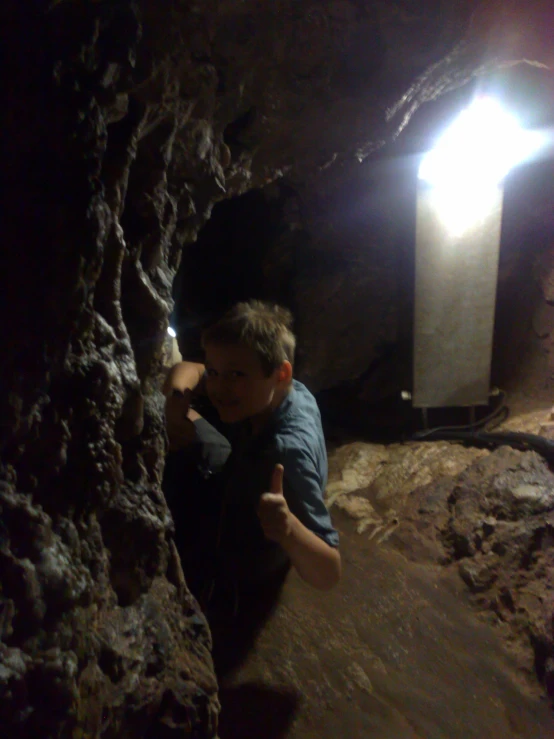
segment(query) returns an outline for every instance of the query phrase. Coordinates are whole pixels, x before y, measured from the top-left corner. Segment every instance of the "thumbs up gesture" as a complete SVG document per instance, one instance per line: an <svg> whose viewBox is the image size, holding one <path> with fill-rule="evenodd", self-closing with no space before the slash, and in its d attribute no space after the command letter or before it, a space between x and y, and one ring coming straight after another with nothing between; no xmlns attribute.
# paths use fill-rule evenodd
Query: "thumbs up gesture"
<svg viewBox="0 0 554 739"><path fill-rule="evenodd" d="M292 515L284 496L283 491L283 483L284 469L282 465L277 464L273 473L271 485L271 492L265 493L261 496L258 508L258 515L264 533L267 539L277 542L282 544L290 534L292 529Z"/></svg>

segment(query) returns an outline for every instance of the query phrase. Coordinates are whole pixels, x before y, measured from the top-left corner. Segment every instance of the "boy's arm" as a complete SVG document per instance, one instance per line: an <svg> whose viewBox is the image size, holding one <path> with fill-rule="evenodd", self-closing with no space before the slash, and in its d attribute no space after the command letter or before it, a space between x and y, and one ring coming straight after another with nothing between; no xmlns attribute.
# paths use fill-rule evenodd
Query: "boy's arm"
<svg viewBox="0 0 554 739"><path fill-rule="evenodd" d="M341 575L341 558L338 549L332 547L307 528L291 513L291 523L290 532L281 543L301 577L309 584L320 590L329 590L339 583Z"/></svg>
<svg viewBox="0 0 554 739"><path fill-rule="evenodd" d="M197 388L203 377L205 370L204 364L185 361L177 364L170 370L165 380L163 387L163 392L166 397L171 395L172 391L176 390L186 394L187 390L191 392Z"/></svg>
<svg viewBox="0 0 554 739"><path fill-rule="evenodd" d="M195 438L195 432L193 422L200 417L190 406L193 391L197 388L203 377L205 369L203 364L190 362L181 362L173 367L168 374L164 383L163 392L166 397L166 428L169 441L170 451L174 451L184 447L193 442Z"/></svg>
<svg viewBox="0 0 554 739"><path fill-rule="evenodd" d="M271 492L261 496L258 512L263 531L267 538L280 544L286 552L302 578L309 584L321 590L329 590L339 582L341 575L341 560L339 551L328 544L310 530L290 511L283 492L283 479L284 469L282 465L277 465L273 474Z"/></svg>

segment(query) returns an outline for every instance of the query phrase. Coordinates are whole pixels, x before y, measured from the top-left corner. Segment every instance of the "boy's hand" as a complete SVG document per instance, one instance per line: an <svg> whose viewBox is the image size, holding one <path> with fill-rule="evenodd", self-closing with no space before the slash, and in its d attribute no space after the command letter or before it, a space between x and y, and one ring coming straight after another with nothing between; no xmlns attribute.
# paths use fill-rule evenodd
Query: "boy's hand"
<svg viewBox="0 0 554 739"><path fill-rule="evenodd" d="M283 491L283 481L284 469L282 465L278 464L274 469L270 493L266 493L261 496L258 508L258 514L263 531L267 539L280 543L287 539L290 535L292 530L292 515L284 496Z"/></svg>

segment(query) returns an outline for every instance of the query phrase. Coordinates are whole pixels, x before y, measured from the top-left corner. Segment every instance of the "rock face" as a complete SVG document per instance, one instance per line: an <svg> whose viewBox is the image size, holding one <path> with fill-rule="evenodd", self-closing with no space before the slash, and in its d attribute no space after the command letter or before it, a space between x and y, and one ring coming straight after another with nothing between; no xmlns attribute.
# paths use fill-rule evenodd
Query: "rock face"
<svg viewBox="0 0 554 739"><path fill-rule="evenodd" d="M330 481L327 491L327 504L341 509L357 522L357 532L380 544L387 541L413 562L434 563L457 573L469 591L474 605L483 616L502 632L517 654L520 667L530 673L534 672L554 699L554 642L552 593L554 588L554 476L543 459L534 453L523 453L507 448L491 452L443 442L384 446L356 442L339 448L330 456Z"/></svg>
<svg viewBox="0 0 554 739"><path fill-rule="evenodd" d="M172 278L178 256L177 201L167 177L177 116L168 111L152 121L149 102L128 98L129 87L138 85L137 54L143 32L137 4L8 3L1 8L3 25L11 29L8 118L2 141L10 192L8 248L2 253L1 291L8 304L2 320L0 539L1 725L5 737L113 737L216 736L218 703L207 624L187 589L172 539L173 524L159 486L165 451L162 398L155 384L169 312ZM161 90L154 96L162 108Z"/></svg>
<svg viewBox="0 0 554 739"><path fill-rule="evenodd" d="M172 524L159 486L165 448L162 402L156 383L171 300L171 286L184 244L192 242L217 200L260 186L286 171L309 180L323 166L366 156L405 124L418 105L493 63L525 57L543 59L543 46L497 2L457 3L447 13L440 2L407 11L402 3L350 2L298 3L215 2L166 4L130 1L89 3L6 0L0 10L3 27L9 30L3 77L5 122L1 132L6 222L0 269L0 291L6 307L0 325L0 552L2 579L0 602L2 727L6 736L210 737L216 734L218 704L206 626L184 584L172 540ZM509 6L529 18L534 6L521 2Z"/></svg>
<svg viewBox="0 0 554 739"><path fill-rule="evenodd" d="M312 187L299 188L298 201L302 228L307 237L304 243L298 244L295 230L276 244L266 258L266 272L270 279L288 257L289 279L281 283L288 286L290 303L297 318L295 326L299 347L296 370L299 377L314 391L330 388L360 376L399 339L405 299L409 297L406 252L413 241L415 190L415 173L408 168L359 167L334 179L332 173Z"/></svg>
<svg viewBox="0 0 554 739"><path fill-rule="evenodd" d="M525 667L533 669L550 694L554 698L554 643L552 593L554 589L554 476L543 460L533 453L523 453L504 448L478 462L459 476L454 485L440 485L417 491L410 502L407 517L411 522L407 526L417 538L433 542L437 559L443 564L455 566L471 593L477 607L494 622L501 626L516 647L524 652L532 647L535 662L522 658Z"/></svg>

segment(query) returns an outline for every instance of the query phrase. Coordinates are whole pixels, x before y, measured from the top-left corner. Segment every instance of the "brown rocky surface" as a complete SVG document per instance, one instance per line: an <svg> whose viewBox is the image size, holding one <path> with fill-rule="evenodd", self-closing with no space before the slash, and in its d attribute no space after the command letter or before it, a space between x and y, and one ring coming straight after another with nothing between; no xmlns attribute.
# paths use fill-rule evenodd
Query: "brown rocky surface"
<svg viewBox="0 0 554 739"><path fill-rule="evenodd" d="M465 447L447 442L384 446L356 442L338 448L331 457L327 504L340 508L357 522L356 531L380 545L386 541L412 562L433 563L460 577L469 590L471 603L483 617L497 628L516 653L520 667L530 675L536 675L550 694L554 697L554 534L554 477L545 461L534 452L520 452L504 446L493 452Z"/></svg>
<svg viewBox="0 0 554 739"><path fill-rule="evenodd" d="M7 0L0 9L0 22L7 31L2 80L4 122L0 134L5 215L0 270L0 292L5 306L0 324L0 535L1 727L6 737L215 737L218 703L205 623L183 583L172 540L172 524L159 486L164 457L163 406L156 382L171 302L171 287L183 245L192 243L216 201L266 183L285 173L308 182L325 165L351 167L400 131L418 106L487 68L525 58L549 63L548 29L540 20L549 7L539 2L434 3L209 1L156 3L147 1ZM351 680L365 681L357 667L350 666Z"/></svg>
<svg viewBox="0 0 554 739"><path fill-rule="evenodd" d="M221 739L243 739L262 736L266 739L332 739L336 737L388 739L544 739L552 735L554 724L548 702L540 699L536 678L528 679L514 656L505 649L497 629L476 619L456 573L434 565L409 562L387 542L382 545L357 534L350 519L339 511L333 518L340 531L344 570L343 580L337 590L323 595L312 592L292 573L284 588L279 602L258 637L255 648L241 665L221 679Z"/></svg>
<svg viewBox="0 0 554 739"><path fill-rule="evenodd" d="M451 482L420 489L411 496L405 511L405 525L394 533L403 551L414 551L417 558L425 548L434 560L457 571L471 593L473 603L485 618L498 626L519 653L522 667L530 673L534 672L554 698L554 477L544 461L534 453L525 453L503 448L477 462Z"/></svg>

